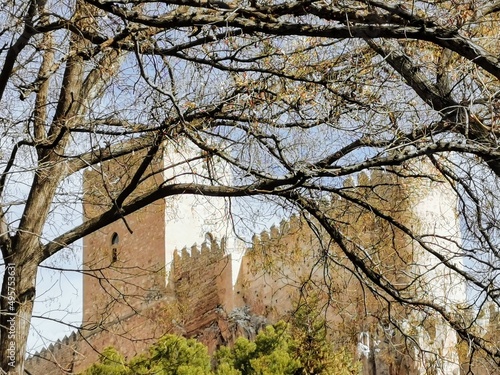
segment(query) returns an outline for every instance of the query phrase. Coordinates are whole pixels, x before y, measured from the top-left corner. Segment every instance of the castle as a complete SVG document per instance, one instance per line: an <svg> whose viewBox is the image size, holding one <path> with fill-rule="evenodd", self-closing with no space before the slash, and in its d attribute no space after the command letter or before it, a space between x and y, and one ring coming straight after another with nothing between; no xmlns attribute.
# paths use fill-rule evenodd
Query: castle
<svg viewBox="0 0 500 375"><path fill-rule="evenodd" d="M84 261L83 320L81 330L41 351L27 361L26 368L33 373L56 374L79 373L97 360L99 351L113 345L130 358L166 333L175 333L196 338L207 344L211 352L219 345L229 343L238 335L252 336L264 324L291 316L299 304L313 303L326 314L334 340L357 352L364 365L363 374L461 374L456 334L436 315L426 311L414 312L381 294L373 293L370 281L357 272L356 267L307 215L294 215L254 237L249 245L233 239L225 199L183 196L163 199L84 238ZM461 261L456 245L460 240L459 218L456 211L455 194L449 185L432 176L432 169L423 164L415 166L415 175L428 174L430 179L400 178L393 173L381 171L358 175L356 184L348 179L341 190L343 195L320 202L359 255L380 272L408 299L431 300L451 310L466 299L465 282L421 248L422 244L409 237L404 231L352 202L360 198L421 234L425 245L438 250L459 267ZM141 155L130 155L87 172L85 178L84 215L91 218L111 205L113 194L130 180L134 166L141 161ZM153 164L140 189L203 174L196 172L209 168L202 157L183 170L182 161L188 159L189 151L181 146L167 150ZM397 321L400 333L390 328Z"/></svg>

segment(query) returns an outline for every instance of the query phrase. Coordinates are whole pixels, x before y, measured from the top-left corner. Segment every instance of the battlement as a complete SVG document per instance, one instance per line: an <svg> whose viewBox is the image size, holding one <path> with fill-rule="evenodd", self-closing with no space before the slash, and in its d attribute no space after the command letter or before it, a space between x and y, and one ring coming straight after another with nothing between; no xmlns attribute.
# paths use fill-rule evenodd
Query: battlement
<svg viewBox="0 0 500 375"><path fill-rule="evenodd" d="M77 331L73 331L70 335L65 335L62 339L58 339L55 343L51 343L48 347L42 349L36 352L27 359L34 361L37 363L44 358L49 358L52 356L58 357L58 353L64 346L68 346L76 343L78 338Z"/></svg>
<svg viewBox="0 0 500 375"><path fill-rule="evenodd" d="M36 369L36 373L51 375L53 374L72 373L74 368L74 364L77 354L77 348L80 344L80 339L79 335L75 330L72 333L42 349L27 358L25 365L28 370Z"/></svg>
<svg viewBox="0 0 500 375"><path fill-rule="evenodd" d="M187 247L184 247L180 252L178 249L174 250L172 266L171 267L171 273L175 274L183 271L183 269L204 266L208 266L221 260L226 256L226 240L224 237L218 242L211 233L206 233L205 237L206 241L199 246L197 244L193 244L188 251Z"/></svg>

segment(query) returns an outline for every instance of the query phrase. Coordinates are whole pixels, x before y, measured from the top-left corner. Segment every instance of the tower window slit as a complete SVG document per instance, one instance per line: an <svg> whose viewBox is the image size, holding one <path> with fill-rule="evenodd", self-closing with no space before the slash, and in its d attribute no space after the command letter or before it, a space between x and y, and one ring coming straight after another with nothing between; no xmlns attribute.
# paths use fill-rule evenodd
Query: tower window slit
<svg viewBox="0 0 500 375"><path fill-rule="evenodd" d="M111 262L113 263L117 261L118 259L118 251L116 245L120 244L119 243L119 235L115 232L114 232L111 238L112 251Z"/></svg>

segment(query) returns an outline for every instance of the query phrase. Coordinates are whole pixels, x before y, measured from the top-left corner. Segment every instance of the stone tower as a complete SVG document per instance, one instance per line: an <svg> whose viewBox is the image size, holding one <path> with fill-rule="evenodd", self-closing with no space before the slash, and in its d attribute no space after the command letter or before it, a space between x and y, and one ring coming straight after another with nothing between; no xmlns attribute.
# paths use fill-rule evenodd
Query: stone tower
<svg viewBox="0 0 500 375"><path fill-rule="evenodd" d="M408 187L413 219L410 223L410 228L419 236L412 244L415 256L409 272L416 281L414 285L414 292L421 301L430 303L436 306L446 314L457 316L464 313L460 309L467 303L466 280L452 268L460 270L463 266L463 255L460 250L461 238L457 194L452 183L444 178L430 163L421 162L410 165L410 172L419 175L425 175L429 178L421 178ZM456 375L460 374L458 351L458 338L456 332L447 324L443 322L441 316L435 312L431 317L415 312L411 319L423 322L417 328L421 349L435 354L421 354L421 374L428 373L431 369L437 374Z"/></svg>
<svg viewBox="0 0 500 375"><path fill-rule="evenodd" d="M174 257L174 251L188 245L205 242L206 232L219 239L229 236L230 228L224 199L189 196L181 196L162 199L84 238L83 326L89 328L122 319L134 313L144 305L159 299L165 294L169 270ZM141 152L104 163L94 169L86 171L84 178L84 214L86 218L91 218L109 208L112 200L130 180L144 155ZM145 174L148 178L143 181L136 191L140 192L163 183L195 182L207 174L207 168L213 168L210 173L224 174L222 167L214 168L200 155L193 155L193 148L186 145L166 145Z"/></svg>

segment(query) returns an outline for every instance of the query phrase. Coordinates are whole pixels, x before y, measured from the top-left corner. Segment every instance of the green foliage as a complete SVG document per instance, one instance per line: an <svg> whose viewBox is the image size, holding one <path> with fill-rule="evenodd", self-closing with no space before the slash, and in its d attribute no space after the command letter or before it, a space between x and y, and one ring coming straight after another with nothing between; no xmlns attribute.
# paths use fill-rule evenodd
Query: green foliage
<svg viewBox="0 0 500 375"><path fill-rule="evenodd" d="M210 366L210 358L206 347L202 344L193 339L188 339L173 335L166 335L150 348L147 354L134 357L129 363L125 363L123 357L118 354L115 349L110 348L106 349L101 357L100 362L95 364L82 374L85 375L175 375L213 375Z"/></svg>
<svg viewBox="0 0 500 375"><path fill-rule="evenodd" d="M327 375L357 375L361 373L361 363L354 361L352 354L348 353L344 348L342 350L331 354L328 359L329 359L328 364L323 370L322 374Z"/></svg>
<svg viewBox="0 0 500 375"><path fill-rule="evenodd" d="M111 348L106 349L102 356L100 361L84 372L84 375L215 375L296 375L303 374L332 375L354 375L359 373L359 366L346 351L334 352L326 339L326 332L322 325L312 326L317 328L312 337L297 327L292 329L283 321L265 328L259 333L254 341L243 338L238 338L232 347L221 347L215 355L215 369L211 370L210 359L206 347L195 340L168 334L152 346L147 354L137 356L127 363L117 351Z"/></svg>
<svg viewBox="0 0 500 375"><path fill-rule="evenodd" d="M294 339L293 346L297 358L300 360L302 367L294 374L299 375L314 374L321 375L358 375L361 371L361 364L355 361L353 357L343 348L339 351L335 349L328 337L326 320L320 314L321 309L316 308L318 301L312 296L309 302L304 304L295 312L291 331Z"/></svg>
<svg viewBox="0 0 500 375"><path fill-rule="evenodd" d="M130 362L130 366L136 374L181 375L208 375L212 374L210 367L210 358L206 347L202 344L193 339L187 339L173 335L166 335L150 348L148 355L144 355L136 357Z"/></svg>
<svg viewBox="0 0 500 375"><path fill-rule="evenodd" d="M235 343L233 348L222 348L217 352L216 356L218 364L217 375L239 374L244 375L293 375L300 367L300 363L297 359L293 357L293 352L290 345L293 341L289 334L288 326L284 322L280 322L273 326L269 326L259 333L254 343L244 338L239 338Z"/></svg>
<svg viewBox="0 0 500 375"><path fill-rule="evenodd" d="M132 373L125 363L125 360L121 354L117 352L114 348L109 347L104 349L99 362L93 365L87 370L82 375L131 375Z"/></svg>
<svg viewBox="0 0 500 375"><path fill-rule="evenodd" d="M230 364L226 363L222 363L217 366L217 368L216 375L239 375L243 374L238 370L231 366Z"/></svg>

